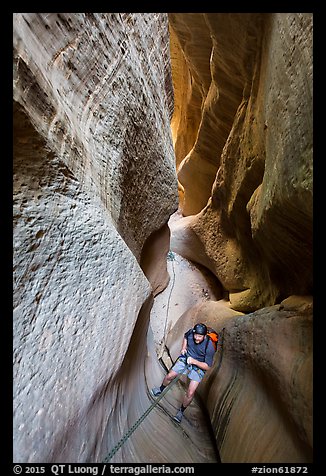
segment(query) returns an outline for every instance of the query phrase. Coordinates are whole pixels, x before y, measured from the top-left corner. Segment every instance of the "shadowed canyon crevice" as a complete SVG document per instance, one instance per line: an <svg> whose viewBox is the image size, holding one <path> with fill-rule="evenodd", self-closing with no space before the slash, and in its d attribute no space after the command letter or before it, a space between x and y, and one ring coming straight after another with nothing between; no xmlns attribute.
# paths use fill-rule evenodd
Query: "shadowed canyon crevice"
<svg viewBox="0 0 326 476"><path fill-rule="evenodd" d="M312 332L313 310L312 255L312 13L254 13L14 13L14 81L13 239L14 251L14 462L21 463L53 462L66 463L101 462L154 401L149 389L159 384L179 352L183 333L199 320L224 333L223 345L179 426L170 419L181 402L186 380L181 379L113 456L112 463L198 463L217 462L306 463L312 461Z"/></svg>

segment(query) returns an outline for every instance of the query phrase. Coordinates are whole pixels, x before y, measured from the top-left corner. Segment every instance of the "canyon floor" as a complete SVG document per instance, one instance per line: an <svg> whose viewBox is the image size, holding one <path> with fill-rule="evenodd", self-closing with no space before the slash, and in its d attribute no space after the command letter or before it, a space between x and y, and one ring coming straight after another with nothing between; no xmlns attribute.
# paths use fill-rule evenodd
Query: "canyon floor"
<svg viewBox="0 0 326 476"><path fill-rule="evenodd" d="M186 259L170 250L167 256L167 268L170 278L168 286L155 297L150 316L150 323L153 334L155 349L162 366L163 374L171 367L172 363L170 352L166 345L167 336L180 319L182 320L185 315L188 323L193 308L195 314L201 305L210 301L216 301L229 310L229 302L221 297L221 286L211 272L202 266ZM184 417L180 425L171 420L171 424L177 426L185 439L185 444L195 445L197 450L201 453L202 458L208 462L219 462L219 456L213 439L209 421L203 403L197 393L193 401L184 413ZM171 389L158 405L159 411L172 417L176 412L182 401L188 382L186 377L182 377ZM181 216L178 211L170 218L169 227L173 226ZM156 380L154 385L160 385L162 374ZM182 346L182 336L179 343L174 341L174 346ZM198 444L194 439L194 433Z"/></svg>

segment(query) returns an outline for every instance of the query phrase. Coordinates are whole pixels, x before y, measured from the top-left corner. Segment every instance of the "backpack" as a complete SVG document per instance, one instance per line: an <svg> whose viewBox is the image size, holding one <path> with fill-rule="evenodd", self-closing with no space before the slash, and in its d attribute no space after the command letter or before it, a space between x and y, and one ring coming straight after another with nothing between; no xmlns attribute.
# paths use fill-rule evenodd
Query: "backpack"
<svg viewBox="0 0 326 476"><path fill-rule="evenodd" d="M216 353L217 350L217 347L219 339L219 335L214 329L210 328L208 328L207 335L213 344ZM205 352L207 351L207 347L209 342L209 340L207 340L205 351Z"/></svg>

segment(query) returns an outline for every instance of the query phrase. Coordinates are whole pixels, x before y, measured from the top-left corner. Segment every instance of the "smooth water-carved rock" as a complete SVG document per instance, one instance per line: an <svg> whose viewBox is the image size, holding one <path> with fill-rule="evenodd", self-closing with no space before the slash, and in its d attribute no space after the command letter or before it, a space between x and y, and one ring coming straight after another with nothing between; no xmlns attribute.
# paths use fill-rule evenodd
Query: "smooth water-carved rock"
<svg viewBox="0 0 326 476"><path fill-rule="evenodd" d="M113 225L99 200L90 198L63 162L44 147L44 143L31 126L24 114L16 110L14 177L14 309L13 313L14 325L14 459L21 462L68 461L85 461L96 458L99 427L104 433L108 410L101 407L96 394L104 392L103 398L108 399L105 389L120 370L139 311L150 293L150 288L135 258ZM91 415L95 408L97 415L95 421Z"/></svg>
<svg viewBox="0 0 326 476"><path fill-rule="evenodd" d="M112 458L114 463L184 463L221 462L308 462L312 460L311 331L312 310L311 283L312 166L311 155L311 48L312 33L311 14L171 14L172 42L179 67L173 74L176 101L173 140L169 125L173 109L167 14L75 14L14 14L14 29L14 458L16 462L100 462L153 402L148 389L162 381L165 371L157 359L155 343L149 323L153 297L164 290L169 278L166 268L169 246L168 218L177 209L177 182L173 147L175 143L184 217L171 224L171 250L208 268L217 278L218 290L212 301L183 293L181 319L172 311L169 323L174 322L165 342L172 360L176 357L184 330L200 319L219 330L226 328L222 354L217 354L213 370L206 376L181 428L170 421L184 394L184 383L178 384ZM203 405L211 420L205 421Z"/></svg>
<svg viewBox="0 0 326 476"><path fill-rule="evenodd" d="M141 309L145 309L148 323L152 289L139 264L142 248L147 238L163 226L177 207L177 184L170 126L173 104L167 14L41 14L14 14L14 330L14 461L19 462L100 462L132 420L150 400L144 392L145 402L132 397L140 384L145 391L144 368L146 332L137 321ZM139 336L138 344L143 354L139 362L129 344L134 333ZM166 285L167 275L163 268L156 280L157 287ZM131 461L141 461L142 450L139 455L131 452ZM126 363L133 354L134 367L130 368ZM174 445L176 454L180 453L180 446ZM168 249L168 234L163 241Z"/></svg>
<svg viewBox="0 0 326 476"><path fill-rule="evenodd" d="M311 298L299 300L293 298L291 309L286 308L286 300L279 305L268 307L247 315L236 317L226 323L223 347L223 359L220 368L216 365L208 377L206 386L202 387L203 397L207 402L222 462L280 463L284 462L301 463L312 462L313 435L312 416L312 313Z"/></svg>
<svg viewBox="0 0 326 476"><path fill-rule="evenodd" d="M199 14L200 20L184 14L171 14L171 21L191 77L189 84L178 85L184 88L183 94L176 95L176 101L182 100L173 124L177 125L175 143L185 144L195 140L183 159L179 157L178 176L180 180L181 212L185 216L171 225L171 250L205 266L213 272L228 293L231 309L251 314L231 319L227 322L222 362L217 362L200 391L209 411L222 462L312 462L312 296L312 219L312 14L292 14ZM207 47L211 46L210 66L211 80L209 91L201 89L201 101L191 101L191 94L202 84L195 73L201 51L191 48L193 38L189 32L203 17L210 32L209 39L203 34L201 59L208 58ZM187 140L186 113L199 103L201 111L197 135L191 130ZM228 104L226 115L222 105L224 92L235 101ZM224 139L219 147L223 129L220 121L224 122ZM173 73L174 81L178 81L178 74Z"/></svg>
<svg viewBox="0 0 326 476"><path fill-rule="evenodd" d="M232 308L248 312L270 305L291 294L310 294L312 290L312 14L290 14L196 14L204 17L210 37L202 36L202 59L207 57L207 47L211 47L210 66L211 82L209 91L202 89L202 116L194 145L179 167L178 176L183 188L182 214L195 216L187 223L185 219L172 234L172 240L181 243L183 234L190 238L196 248L194 252L181 245L188 256L197 254L199 247L201 252L196 261L209 267L229 292ZM192 30L193 16L173 14L171 20L175 34L178 38L192 78L190 92L201 84L195 73L200 51L191 48L193 38L185 33ZM178 125L178 134L187 136L187 130ZM178 110L191 107L192 102L177 106ZM176 97L176 101L186 97L185 93Z"/></svg>
<svg viewBox="0 0 326 476"><path fill-rule="evenodd" d="M173 93L170 69L168 27L166 14L113 14L87 13L81 14L14 14L15 99L25 107L38 131L45 137L50 147L58 153L68 167L84 187L100 198L119 231L135 255L139 257L143 243L150 234L162 226L177 207L174 152L171 140L170 121L173 110ZM147 209L149 202L156 205Z"/></svg>

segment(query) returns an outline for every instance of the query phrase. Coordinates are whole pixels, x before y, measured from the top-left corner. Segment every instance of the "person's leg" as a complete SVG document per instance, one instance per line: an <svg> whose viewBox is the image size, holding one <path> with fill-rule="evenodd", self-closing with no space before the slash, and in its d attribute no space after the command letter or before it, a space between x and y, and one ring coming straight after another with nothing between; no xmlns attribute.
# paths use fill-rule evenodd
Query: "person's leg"
<svg viewBox="0 0 326 476"><path fill-rule="evenodd" d="M178 374L178 373L171 369L168 374L164 377L162 384L165 387L171 383L176 377Z"/></svg>
<svg viewBox="0 0 326 476"><path fill-rule="evenodd" d="M160 387L158 388L153 389L153 394L156 396L160 394L164 389L167 385L168 385L175 379L178 374L185 372L186 368L186 360L183 356L179 356L175 363L168 373L164 378L162 383Z"/></svg>
<svg viewBox="0 0 326 476"><path fill-rule="evenodd" d="M174 380L178 374L176 371L171 369L170 371L164 378L161 386L152 389L152 394L155 396L153 397L157 397L162 393L166 386Z"/></svg>
<svg viewBox="0 0 326 476"><path fill-rule="evenodd" d="M174 418L174 420L180 423L182 419L183 415L183 413L187 407L191 402L194 396L196 390L200 382L201 381L190 380L190 382L186 393L184 397L183 402L180 408Z"/></svg>
<svg viewBox="0 0 326 476"><path fill-rule="evenodd" d="M192 380L191 379L186 393L184 397L183 402L182 404L184 409L190 404L193 398L197 388L200 382L198 381Z"/></svg>

